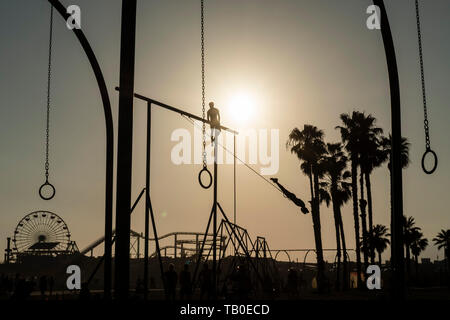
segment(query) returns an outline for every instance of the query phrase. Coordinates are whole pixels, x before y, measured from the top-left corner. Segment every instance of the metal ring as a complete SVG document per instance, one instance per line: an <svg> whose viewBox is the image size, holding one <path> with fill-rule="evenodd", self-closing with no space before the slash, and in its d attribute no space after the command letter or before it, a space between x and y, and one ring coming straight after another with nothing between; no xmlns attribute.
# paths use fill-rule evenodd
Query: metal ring
<svg viewBox="0 0 450 320"><path fill-rule="evenodd" d="M208 167L203 167L203 168L199 173L198 178L199 184L200 184L202 188L207 189L211 187L212 183L212 176L210 172L207 168ZM206 172L208 174L209 178L209 183L205 185L206 184L203 184L201 177L203 172Z"/></svg>
<svg viewBox="0 0 450 320"><path fill-rule="evenodd" d="M44 200L50 200L55 196L56 190L54 186L50 183L47 180L44 184L43 183L39 189L39 196ZM50 187L52 191L50 196L45 196L42 191L45 186L50 186Z"/></svg>
<svg viewBox="0 0 450 320"><path fill-rule="evenodd" d="M423 155L422 160L422 167L423 171L427 174L431 174L436 170L438 163L438 158L436 154L433 150L429 149L427 149ZM427 170L425 166L425 159L429 152L430 153L433 155L434 160L434 164L431 170Z"/></svg>

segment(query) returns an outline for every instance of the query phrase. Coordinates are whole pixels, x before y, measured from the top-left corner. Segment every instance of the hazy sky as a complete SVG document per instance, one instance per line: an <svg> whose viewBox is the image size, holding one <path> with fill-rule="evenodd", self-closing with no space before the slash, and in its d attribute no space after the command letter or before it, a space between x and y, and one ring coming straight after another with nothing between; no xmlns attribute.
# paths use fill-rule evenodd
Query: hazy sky
<svg viewBox="0 0 450 320"><path fill-rule="evenodd" d="M309 199L308 179L299 170L299 161L285 149L285 143L290 130L311 123L324 130L328 142L339 141L339 114L358 110L370 113L378 119L378 125L390 132L390 112L388 79L381 33L366 29L366 7L373 3L368 0L325 1L321 0L206 0L207 100L214 100L221 110L223 123L234 128L279 129L280 167L277 176L284 185L305 200ZM37 191L44 178L44 148L49 5L45 0L1 0L0 5L0 169L0 248L2 252L18 221L26 214L38 209L52 211L63 217L81 249L104 233L105 130L103 111L97 84L87 59L74 35L65 26L65 22L55 13L53 53L51 131L51 180L58 190L53 201L40 200ZM422 1L422 28L432 146L439 155L439 167L434 175L428 176L421 171L420 161L424 148L424 140L414 0L386 1L395 44L400 77L403 133L411 142L411 164L404 174L404 214L414 217L429 241L442 229L450 228L450 219L447 202L450 177L447 122L450 118L449 57L450 1ZM200 69L200 8L198 0L138 0L135 91L201 115ZM179 128L193 129L190 124L178 115L156 108L153 113L152 170L152 198L160 235L174 231L204 231L212 203L212 190L204 191L197 183L198 165L173 165L169 157L174 144L170 138L173 131ZM299 209L243 165L238 167L237 223L248 229L252 237L265 236L271 249L314 248L311 216L300 214ZM96 54L103 71L111 99L116 127L118 95L114 88L119 82L121 0L64 1L64 5L77 4L81 7L82 28ZM144 186L145 142L145 104L135 100L133 183L133 199ZM385 165L373 173L374 222L389 225L389 175ZM232 165L222 165L219 174L219 200L229 216L233 215ZM254 118L244 123L238 123L230 110L229 101L239 94L250 95L255 106ZM322 234L325 249L335 247L332 210L323 206L321 210ZM347 247L354 248L353 218L350 204L343 208ZM139 205L132 217L132 230L143 232L143 206ZM431 245L422 256L435 259L438 251ZM334 256L327 254L325 258L330 262Z"/></svg>

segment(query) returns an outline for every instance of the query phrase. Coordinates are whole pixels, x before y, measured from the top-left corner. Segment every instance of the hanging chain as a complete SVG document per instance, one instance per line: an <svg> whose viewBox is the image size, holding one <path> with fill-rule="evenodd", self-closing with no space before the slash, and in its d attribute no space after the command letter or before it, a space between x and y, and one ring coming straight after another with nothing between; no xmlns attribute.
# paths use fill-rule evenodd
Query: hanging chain
<svg viewBox="0 0 450 320"><path fill-rule="evenodd" d="M204 121L205 119L205 57L204 34L204 0L201 0L201 64L202 98L202 114ZM205 122L203 122L202 129L202 136L203 142L202 140L203 150L203 168L206 168L207 164L206 157L206 127Z"/></svg>
<svg viewBox="0 0 450 320"><path fill-rule="evenodd" d="M421 161L423 171L427 174L432 174L436 170L438 163L438 158L436 153L431 149L429 129L429 125L427 108L426 95L425 85L424 66L423 58L422 41L421 30L419 9L419 5L418 0L415 0L416 17L418 37L419 54L421 75L422 95L423 100L424 120L425 142L426 148ZM425 164L426 160L425 160L428 154L432 156L434 161L433 165L431 169L427 168Z"/></svg>
<svg viewBox="0 0 450 320"><path fill-rule="evenodd" d="M47 96L46 119L46 140L45 151L46 149L45 156L45 173L46 181L48 181L49 173L49 148L50 114L50 100L51 78L51 70L52 48L52 41L53 19L53 6L51 5L50 21L49 44L48 68L47 87Z"/></svg>
<svg viewBox="0 0 450 320"><path fill-rule="evenodd" d="M416 16L417 26L418 38L419 54L421 74L422 95L423 99L424 119L425 140L426 144L426 151L431 149L430 143L429 128L429 124L427 112L427 105L426 98L425 83L424 70L423 55L422 48L421 29L420 22L419 7L418 0L415 0Z"/></svg>

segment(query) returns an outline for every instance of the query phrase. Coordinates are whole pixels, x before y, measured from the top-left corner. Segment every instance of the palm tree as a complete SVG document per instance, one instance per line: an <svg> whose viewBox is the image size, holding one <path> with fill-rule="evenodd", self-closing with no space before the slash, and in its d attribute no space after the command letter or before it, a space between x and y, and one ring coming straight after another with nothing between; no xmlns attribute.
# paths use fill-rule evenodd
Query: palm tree
<svg viewBox="0 0 450 320"><path fill-rule="evenodd" d="M385 154L378 151L379 147L380 136L384 131L380 128L375 126L376 120L372 115L366 115L360 112L357 118L359 130L359 140L358 144L359 154L360 178L360 195L361 193L360 205L362 222L363 238L366 233L367 235L366 211L366 207L368 204L369 216L369 232L371 232L373 220L372 200L370 180L370 174L376 165L380 165L378 157ZM373 257L372 251L370 247L368 247L369 250L364 250L364 258L365 266L367 269L368 263L368 256ZM364 178L366 178L367 198L367 202L364 198Z"/></svg>
<svg viewBox="0 0 450 320"><path fill-rule="evenodd" d="M410 161L409 156L409 150L410 144L407 139L408 138L402 137L401 142L400 157L402 169L404 169L409 166ZM388 168L390 172L391 170L391 161L392 141L392 137L390 133L388 137L381 137L381 147L385 154L384 156L385 158L388 162Z"/></svg>
<svg viewBox="0 0 450 320"><path fill-rule="evenodd" d="M346 149L350 155L351 165L351 185L352 193L353 211L355 235L355 248L356 254L357 276L357 284L358 288L362 288L361 270L360 239L358 209L357 178L360 141L359 119L365 115L357 111L353 111L352 115L346 114L342 114L339 116L344 126L338 126L335 128L340 130L341 137Z"/></svg>
<svg viewBox="0 0 450 320"><path fill-rule="evenodd" d="M367 234L364 244L363 250L369 250L373 249L377 251L378 255L379 264L381 268L382 262L382 254L387 247L390 243L388 236L389 236L387 227L380 224L376 224L372 229L372 231Z"/></svg>
<svg viewBox="0 0 450 320"><path fill-rule="evenodd" d="M300 161L302 161L301 168L304 174L305 174L309 177L311 197L311 214L313 223L317 261L317 266L318 270L317 277L319 291L322 291L324 287L324 265L321 232L320 214L319 181L320 176L319 163L325 151L325 145L323 141L323 131L312 125L305 124L303 130L299 130L298 128L294 128L289 135L287 145L293 154L296 154Z"/></svg>
<svg viewBox="0 0 450 320"><path fill-rule="evenodd" d="M433 239L435 245L438 246L438 250L442 249L443 247L445 256L447 263L447 267L449 275L450 275L450 229L444 230L442 229L438 235Z"/></svg>
<svg viewBox="0 0 450 320"><path fill-rule="evenodd" d="M372 233L373 225L373 211L372 196L371 181L370 177L374 169L381 166L387 159L387 155L383 148L382 143L382 138L377 136L373 136L365 145L364 150L363 148L364 159L361 163L364 174L367 193L368 218L369 226L369 233ZM375 248L369 248L369 253L371 264L375 264Z"/></svg>
<svg viewBox="0 0 450 320"><path fill-rule="evenodd" d="M424 238L422 232L416 230L413 234L412 236L413 240L411 243L411 253L413 254L415 263L416 279L418 276L418 270L419 266L418 259L421 252L425 250L428 245L428 239Z"/></svg>
<svg viewBox="0 0 450 320"><path fill-rule="evenodd" d="M351 191L348 179L351 175L350 171L346 171L347 163L347 158L342 149L343 149L342 144L338 143L328 143L326 146L327 152L322 161L321 162L321 167L324 173L326 180L322 182L321 186L327 190L323 190L321 200L324 200L328 206L332 201L335 226L337 250L337 269L336 288L340 290L340 275L341 253L341 242L342 244L343 258L344 262L343 279L344 287L342 288L347 289L348 283L347 274L348 276L348 266L346 246L341 213L341 207L350 199Z"/></svg>
<svg viewBox="0 0 450 320"><path fill-rule="evenodd" d="M406 251L406 258L407 274L408 278L410 274L410 256L412 243L413 243L416 236L420 231L421 230L420 228L415 226L415 219L412 217L408 217L404 216L403 224L404 236L404 243Z"/></svg>

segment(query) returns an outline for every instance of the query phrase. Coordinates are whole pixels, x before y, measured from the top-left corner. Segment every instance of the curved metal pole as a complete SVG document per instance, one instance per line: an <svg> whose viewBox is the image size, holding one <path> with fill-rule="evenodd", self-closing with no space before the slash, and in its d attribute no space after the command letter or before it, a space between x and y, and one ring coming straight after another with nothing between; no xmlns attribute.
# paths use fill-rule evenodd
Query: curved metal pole
<svg viewBox="0 0 450 320"><path fill-rule="evenodd" d="M380 8L381 30L384 45L388 71L389 79L391 103L391 115L392 137L391 155L392 171L391 179L392 189L391 200L392 198L391 225L391 257L393 268L393 297L402 300L405 296L403 235L403 229L402 225L403 217L402 171L401 158L401 116L400 93L399 79L394 45L388 18L383 0L373 0L374 5L376 5Z"/></svg>
<svg viewBox="0 0 450 320"><path fill-rule="evenodd" d="M306 259L310 251L312 251L316 252L315 249L308 249L304 257L303 266L304 269L306 264Z"/></svg>
<svg viewBox="0 0 450 320"><path fill-rule="evenodd" d="M278 256L279 253L282 252L286 253L286 254L288 258L289 263L291 263L291 259L289 254L287 250L278 250L274 258L274 260L276 260Z"/></svg>
<svg viewBox="0 0 450 320"><path fill-rule="evenodd" d="M73 31L80 43L90 63L98 84L99 89L103 104L105 118L106 132L106 163L105 202L105 245L104 286L104 298L108 300L111 296L111 273L112 239L112 212L113 190L113 166L114 134L113 121L110 101L105 81L101 69L94 53L89 43L81 29L74 28ZM66 8L57 0L48 0L66 22L70 15L67 12Z"/></svg>

